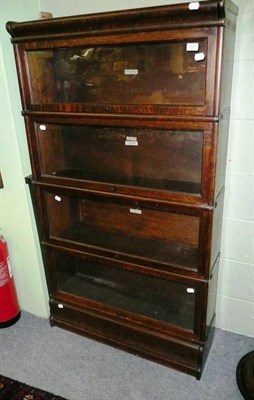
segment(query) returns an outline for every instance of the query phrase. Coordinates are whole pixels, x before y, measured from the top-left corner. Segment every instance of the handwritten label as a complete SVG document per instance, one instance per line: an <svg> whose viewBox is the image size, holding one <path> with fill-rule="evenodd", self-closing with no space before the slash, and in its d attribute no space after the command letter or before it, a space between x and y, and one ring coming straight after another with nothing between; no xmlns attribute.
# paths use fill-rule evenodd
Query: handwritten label
<svg viewBox="0 0 254 400"><path fill-rule="evenodd" d="M142 214L142 210L133 208L130 208L129 212L130 210L130 213L137 214Z"/></svg>
<svg viewBox="0 0 254 400"><path fill-rule="evenodd" d="M138 141L127 141L126 139L125 144L127 146L138 146Z"/></svg>
<svg viewBox="0 0 254 400"><path fill-rule="evenodd" d="M138 69L124 69L124 74L127 75L138 75Z"/></svg>
<svg viewBox="0 0 254 400"><path fill-rule="evenodd" d="M63 304L58 304L58 308L63 309L64 308Z"/></svg>
<svg viewBox="0 0 254 400"><path fill-rule="evenodd" d="M138 142L137 137L127 136L125 141L125 145L128 146L138 146Z"/></svg>
<svg viewBox="0 0 254 400"><path fill-rule="evenodd" d="M188 52L197 51L199 50L199 43L187 43L186 48L186 49Z"/></svg>
<svg viewBox="0 0 254 400"><path fill-rule="evenodd" d="M196 53L194 57L195 61L203 61L205 59L205 55L202 51L201 53Z"/></svg>
<svg viewBox="0 0 254 400"><path fill-rule="evenodd" d="M187 288L187 293L191 293L191 294L195 293L195 292L194 288Z"/></svg>
<svg viewBox="0 0 254 400"><path fill-rule="evenodd" d="M55 198L56 201L61 202L62 201L61 197L56 195Z"/></svg>
<svg viewBox="0 0 254 400"><path fill-rule="evenodd" d="M40 125L39 128L41 131L46 131L47 127L46 129L46 125Z"/></svg>
<svg viewBox="0 0 254 400"><path fill-rule="evenodd" d="M189 10L198 10L200 6L199 2L193 2L189 3Z"/></svg>

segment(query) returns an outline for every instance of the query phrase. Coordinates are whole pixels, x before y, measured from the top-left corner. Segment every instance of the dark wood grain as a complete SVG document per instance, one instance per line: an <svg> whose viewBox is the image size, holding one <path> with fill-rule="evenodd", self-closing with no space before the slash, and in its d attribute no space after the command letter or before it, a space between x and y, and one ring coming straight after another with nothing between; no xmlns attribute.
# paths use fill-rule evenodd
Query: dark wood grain
<svg viewBox="0 0 254 400"><path fill-rule="evenodd" d="M6 23L13 43L33 176L28 178L42 251L50 300L50 323L175 368L200 378L212 343L215 321L216 296L220 253L220 244L229 120L235 28L238 9L230 0L211 0L198 3L198 10L189 10L189 3L37 21ZM197 47L190 52L189 45Z"/></svg>
<svg viewBox="0 0 254 400"><path fill-rule="evenodd" d="M190 22L193 27L199 26L203 27L210 26L226 26L226 16L230 21L232 14L237 14L238 8L229 0L221 2L214 0L204 2L200 3L199 13L191 13L188 7L188 3L168 6L154 7L96 14L77 16L70 18L60 18L53 20L45 20L20 23L12 22L8 22L6 26L8 31L13 38L13 42L33 40L38 39L42 40L55 38L61 35L65 37L78 37L95 33L102 34L106 31L121 33L143 31L158 29L177 29L185 27L189 27Z"/></svg>
<svg viewBox="0 0 254 400"><path fill-rule="evenodd" d="M30 144L29 146L35 180L61 185L128 195L176 201L191 203L202 203L213 204L214 176L215 172L211 165L211 161L215 159L216 131L212 131L213 127L212 123L170 121L161 119L148 121L131 118L126 119L118 118L108 120L104 118L67 118L51 117L44 118L36 118L33 124L33 119L26 117L26 122ZM129 136L137 138L137 146L126 146L125 141ZM41 123L46 131L40 130ZM54 148L58 149L56 158Z"/></svg>

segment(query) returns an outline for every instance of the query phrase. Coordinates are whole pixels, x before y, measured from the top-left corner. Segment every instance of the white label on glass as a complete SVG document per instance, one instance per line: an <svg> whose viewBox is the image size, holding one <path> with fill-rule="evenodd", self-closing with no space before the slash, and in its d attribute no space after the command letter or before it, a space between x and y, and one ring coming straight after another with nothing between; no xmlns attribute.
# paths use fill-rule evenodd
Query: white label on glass
<svg viewBox="0 0 254 400"><path fill-rule="evenodd" d="M130 213L137 214L142 214L142 210L133 208L130 208L129 212L130 210Z"/></svg>
<svg viewBox="0 0 254 400"><path fill-rule="evenodd" d="M127 75L138 75L138 69L124 69L124 74Z"/></svg>
<svg viewBox="0 0 254 400"><path fill-rule="evenodd" d="M58 308L63 309L64 308L63 304L58 304Z"/></svg>
<svg viewBox="0 0 254 400"><path fill-rule="evenodd" d="M125 143L126 146L138 146L138 141L130 141L126 140Z"/></svg>
<svg viewBox="0 0 254 400"><path fill-rule="evenodd" d="M55 200L59 202L61 202L61 200L62 200L60 196L55 196Z"/></svg>
<svg viewBox="0 0 254 400"><path fill-rule="evenodd" d="M41 125L39 126L40 130L45 131L46 131L47 127L46 129L46 125Z"/></svg>
<svg viewBox="0 0 254 400"><path fill-rule="evenodd" d="M127 136L126 139L128 141L137 141L137 137Z"/></svg>
<svg viewBox="0 0 254 400"><path fill-rule="evenodd" d="M196 53L194 57L195 61L203 61L205 59L205 55L202 51L201 53Z"/></svg>
<svg viewBox="0 0 254 400"><path fill-rule="evenodd" d="M199 2L193 2L189 3L189 10L198 10L200 6Z"/></svg>
<svg viewBox="0 0 254 400"><path fill-rule="evenodd" d="M199 49L199 43L187 43L186 48L186 50L191 52L192 51L198 51Z"/></svg>
<svg viewBox="0 0 254 400"><path fill-rule="evenodd" d="M195 289L193 288L187 288L187 293L195 293Z"/></svg>

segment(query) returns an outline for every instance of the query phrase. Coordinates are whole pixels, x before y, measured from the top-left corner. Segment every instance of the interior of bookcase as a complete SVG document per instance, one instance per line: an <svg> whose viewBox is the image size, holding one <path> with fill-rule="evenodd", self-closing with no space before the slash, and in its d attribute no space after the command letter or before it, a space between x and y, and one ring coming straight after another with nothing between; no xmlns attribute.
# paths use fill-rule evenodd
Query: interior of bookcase
<svg viewBox="0 0 254 400"><path fill-rule="evenodd" d="M194 194L199 194L201 190L201 180L203 139L204 131L154 129L150 128L123 128L76 125L37 124L36 127L41 174L45 176L51 176L108 183L161 190L182 192Z"/></svg>
<svg viewBox="0 0 254 400"><path fill-rule="evenodd" d="M66 196L44 192L45 203L49 221L49 236L52 238L94 247L98 249L102 248L112 253L120 253L146 260L150 260L169 265L197 270L200 216L172 212L166 212L156 209L133 207L127 204L121 204L117 202L113 202Z"/></svg>
<svg viewBox="0 0 254 400"><path fill-rule="evenodd" d="M197 59L194 51L188 51L189 39L185 40L147 43L95 46L71 48L65 48L38 50L30 50L26 52L28 69L29 73L32 99L32 104L59 103L90 103L96 101L101 104L161 104L192 105L203 105L205 101L206 69L207 40L199 39L196 44L199 54L204 54L203 58Z"/></svg>
<svg viewBox="0 0 254 400"><path fill-rule="evenodd" d="M153 277L124 269L108 266L92 261L83 259L76 257L64 255L60 253L54 253L54 260L59 286L59 290L73 295L81 297L122 310L151 318L166 323L177 325L186 329L193 330L193 326L195 307L195 295L196 291L195 287L185 284Z"/></svg>

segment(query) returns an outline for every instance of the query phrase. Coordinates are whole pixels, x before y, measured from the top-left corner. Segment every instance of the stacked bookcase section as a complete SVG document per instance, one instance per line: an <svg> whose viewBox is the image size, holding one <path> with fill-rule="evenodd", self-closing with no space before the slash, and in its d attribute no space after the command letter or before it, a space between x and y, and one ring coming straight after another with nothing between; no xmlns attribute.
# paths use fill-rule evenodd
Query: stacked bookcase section
<svg viewBox="0 0 254 400"><path fill-rule="evenodd" d="M49 291L51 324L73 331L180 370L200 378L213 337L223 201L235 29L237 8L231 1L208 1L19 23L9 21L7 25L14 47L33 175L28 178L37 222Z"/></svg>

